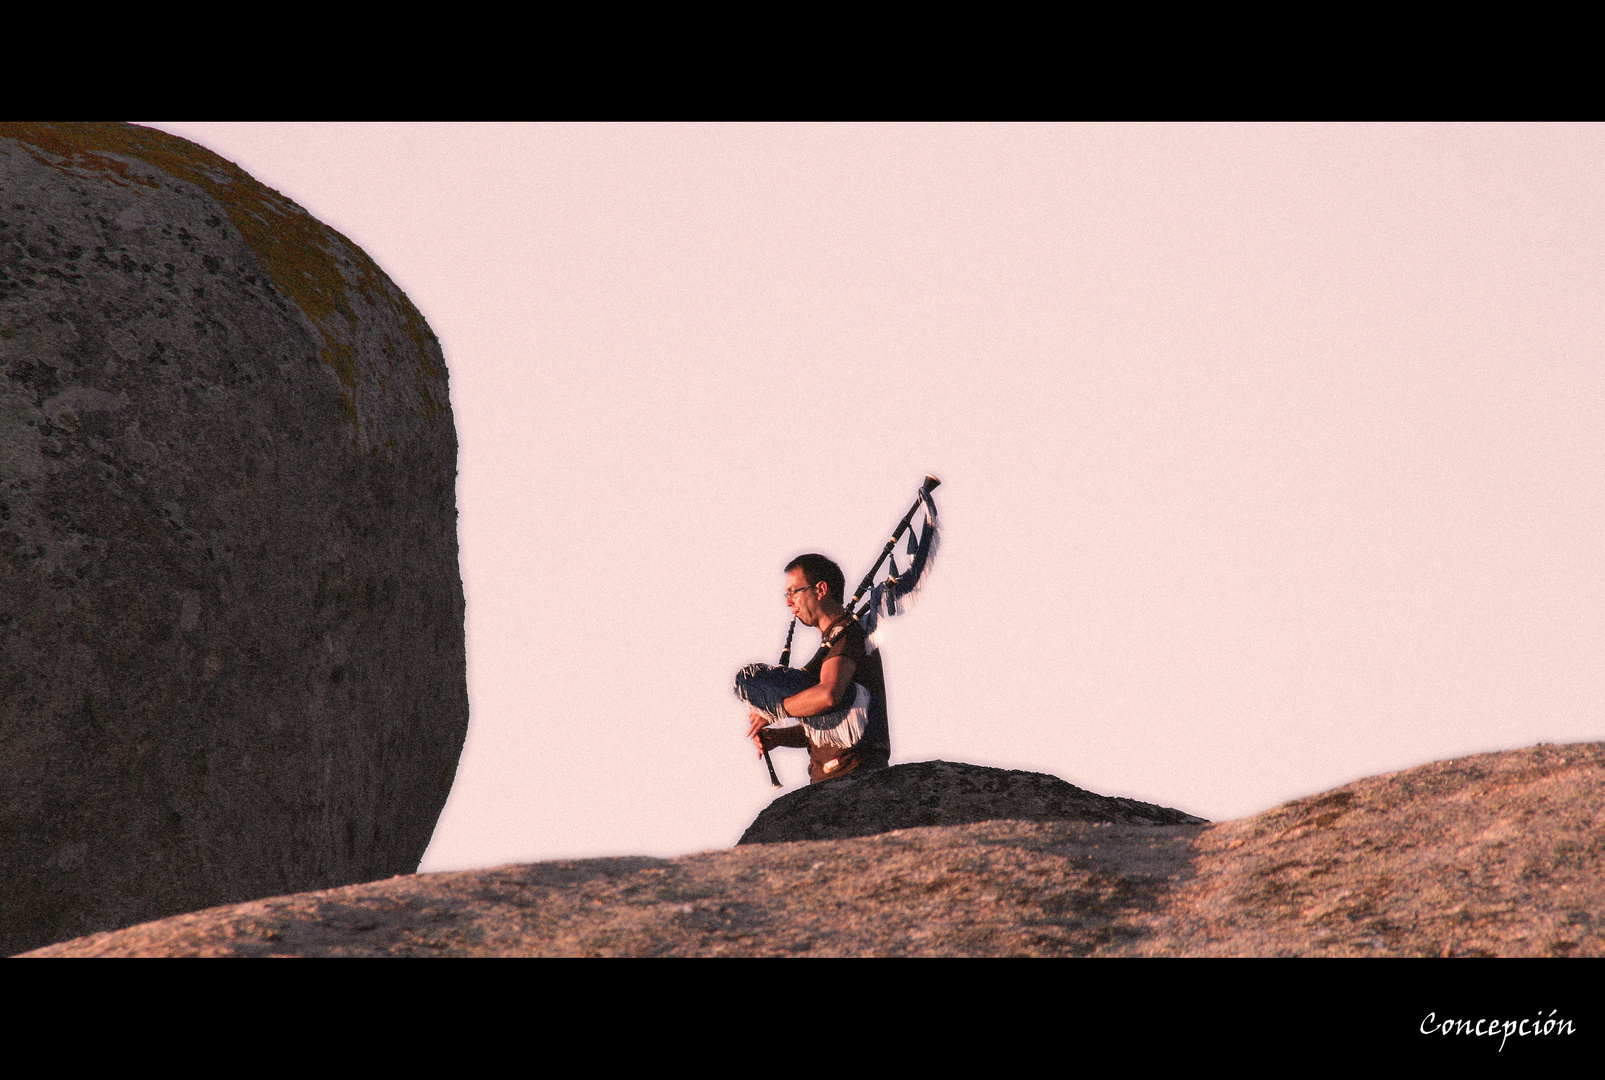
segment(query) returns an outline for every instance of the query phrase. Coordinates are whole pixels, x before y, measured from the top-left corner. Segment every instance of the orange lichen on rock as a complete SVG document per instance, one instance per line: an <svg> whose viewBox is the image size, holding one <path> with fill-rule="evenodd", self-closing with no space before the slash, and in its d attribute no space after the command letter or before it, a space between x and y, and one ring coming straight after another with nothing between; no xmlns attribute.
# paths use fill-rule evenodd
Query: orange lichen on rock
<svg viewBox="0 0 1605 1080"><path fill-rule="evenodd" d="M130 170L130 158L197 186L217 201L254 251L277 289L307 315L324 340L322 359L338 375L348 415L357 422L357 359L350 339L358 317L351 306L351 288L370 306L392 305L422 356L427 357L435 340L421 314L365 252L286 197L253 178L237 165L198 145L155 129L119 123L46 123L0 122L0 137L10 137L38 150L35 159L72 175L102 176L125 186L159 187L159 182ZM426 358L415 385L427 414L433 416L445 408L432 389L443 373ZM336 241L347 256L354 281L349 281L331 241Z"/></svg>

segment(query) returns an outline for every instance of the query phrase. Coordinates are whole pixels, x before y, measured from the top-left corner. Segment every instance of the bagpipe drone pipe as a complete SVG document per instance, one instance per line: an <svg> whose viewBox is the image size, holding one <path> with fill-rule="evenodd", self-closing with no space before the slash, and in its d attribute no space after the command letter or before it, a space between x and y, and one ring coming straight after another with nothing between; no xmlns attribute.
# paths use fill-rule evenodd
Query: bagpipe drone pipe
<svg viewBox="0 0 1605 1080"><path fill-rule="evenodd" d="M916 500L894 531L876 561L844 608L864 628L869 653L877 650L882 634L881 620L903 613L915 604L930 573L940 541L940 527L932 492L942 481L928 474L917 493ZM909 566L900 574L893 551L906 532ZM912 525L913 517L924 506L924 522L917 539ZM888 576L878 584L872 584L883 564L888 564ZM794 618L781 664L788 665L791 634L795 625ZM820 659L829 647L822 645L815 659Z"/></svg>

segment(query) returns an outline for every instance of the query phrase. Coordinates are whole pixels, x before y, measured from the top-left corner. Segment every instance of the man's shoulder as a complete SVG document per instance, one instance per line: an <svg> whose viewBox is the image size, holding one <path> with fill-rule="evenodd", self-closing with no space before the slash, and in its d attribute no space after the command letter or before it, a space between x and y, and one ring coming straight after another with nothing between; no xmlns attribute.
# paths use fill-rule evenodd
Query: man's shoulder
<svg viewBox="0 0 1605 1080"><path fill-rule="evenodd" d="M832 653L862 656L867 649L867 637L861 624L855 619L848 617L830 628L828 639Z"/></svg>
<svg viewBox="0 0 1605 1080"><path fill-rule="evenodd" d="M856 618L845 616L832 625L827 632L827 639L833 643L839 640L865 640L865 634L862 626Z"/></svg>

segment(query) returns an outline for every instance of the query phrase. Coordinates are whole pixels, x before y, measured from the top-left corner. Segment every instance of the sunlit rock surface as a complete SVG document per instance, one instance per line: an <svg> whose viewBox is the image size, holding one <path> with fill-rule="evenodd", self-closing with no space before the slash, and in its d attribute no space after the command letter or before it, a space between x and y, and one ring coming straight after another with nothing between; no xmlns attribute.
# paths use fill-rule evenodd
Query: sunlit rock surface
<svg viewBox="0 0 1605 1080"><path fill-rule="evenodd" d="M451 785L467 722L462 596L455 527L456 442L441 348L414 306L361 250L209 150L156 131L123 125L0 125L0 943L6 952L220 903L381 878L415 869Z"/></svg>
<svg viewBox="0 0 1605 1080"><path fill-rule="evenodd" d="M1233 822L1144 825L1081 820L1000 820L910 828L851 838L752 844L672 858L602 858L421 875L215 908L43 948L40 956L1451 956L1605 956L1605 743L1529 748L1436 763L1356 782Z"/></svg>

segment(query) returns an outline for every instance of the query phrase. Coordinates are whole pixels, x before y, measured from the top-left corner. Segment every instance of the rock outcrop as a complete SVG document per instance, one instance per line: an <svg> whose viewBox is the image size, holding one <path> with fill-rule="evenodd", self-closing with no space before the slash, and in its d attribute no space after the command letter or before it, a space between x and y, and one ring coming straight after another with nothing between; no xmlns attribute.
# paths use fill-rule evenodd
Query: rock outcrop
<svg viewBox="0 0 1605 1080"><path fill-rule="evenodd" d="M1202 825L1133 825L1071 820L986 822L904 829L858 838L754 844L674 858L592 859L407 877L214 909L50 946L34 956L893 956L1605 956L1605 743L1533 748L1443 762L1361 781L1239 821Z"/></svg>
<svg viewBox="0 0 1605 1080"><path fill-rule="evenodd" d="M0 123L0 944L7 952L219 903L382 878L415 869L451 785L467 722L462 596L455 527L456 442L441 348L413 305L363 252L282 196L203 148L157 131L119 124L43 125Z"/></svg>
<svg viewBox="0 0 1605 1080"><path fill-rule="evenodd" d="M742 844L849 838L915 827L954 825L1001 819L1032 821L1066 820L1144 825L1202 824L1204 820L1171 808L1092 793L1051 775L936 760L904 764L808 786L779 797L763 810L737 843Z"/></svg>

